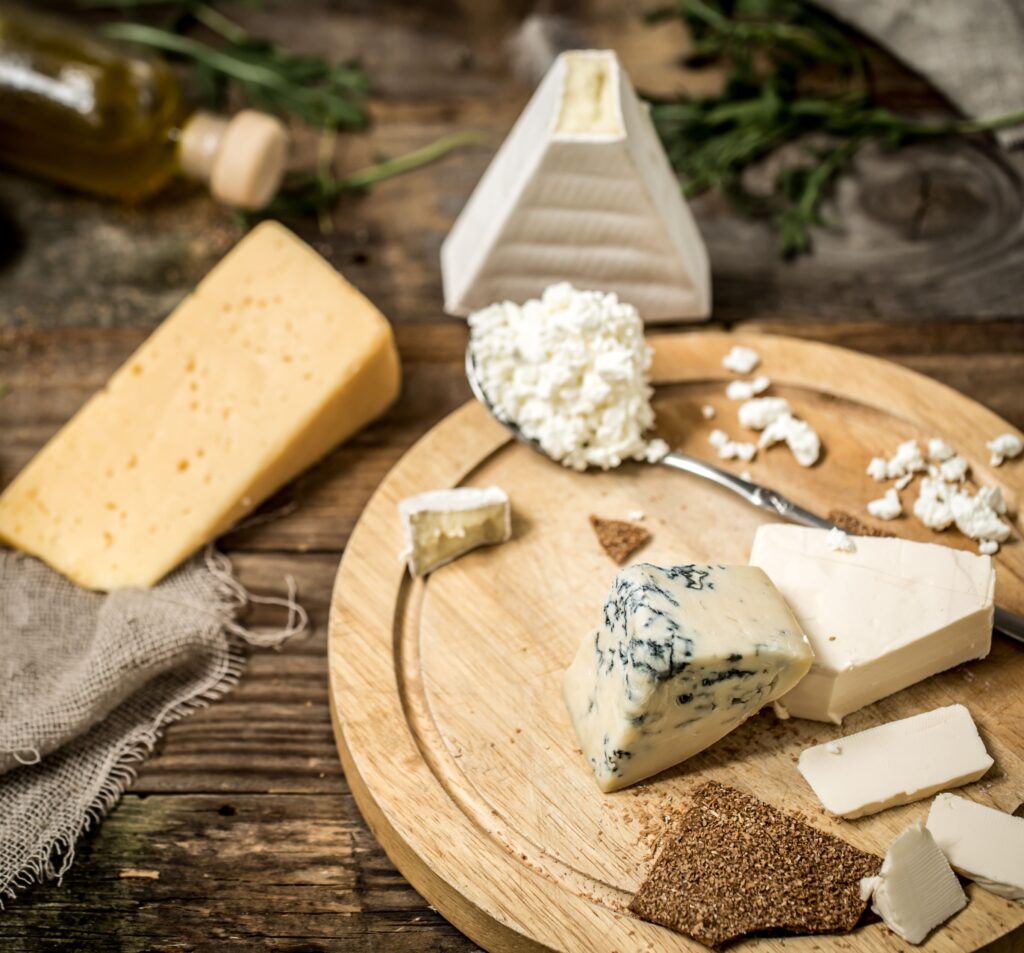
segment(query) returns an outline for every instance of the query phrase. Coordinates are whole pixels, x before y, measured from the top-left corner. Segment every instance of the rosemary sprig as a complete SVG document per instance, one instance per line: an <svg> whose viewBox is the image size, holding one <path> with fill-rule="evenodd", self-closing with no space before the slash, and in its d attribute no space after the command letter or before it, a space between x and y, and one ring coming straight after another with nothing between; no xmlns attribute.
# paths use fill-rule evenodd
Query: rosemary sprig
<svg viewBox="0 0 1024 953"><path fill-rule="evenodd" d="M726 67L726 80L720 94L674 101L652 101L651 116L687 195L718 188L749 212L770 216L778 228L781 253L789 258L812 250L811 228L824 223L823 209L841 175L848 170L861 146L873 141L895 147L922 139L985 133L1024 122L1024 112L988 120L922 121L892 113L874 100L859 51L831 21L801 0L678 0L673 7L657 11L653 18L680 17L691 33L698 65L713 63ZM804 143L797 162L783 166L776 174L770 195L753 194L744 183L744 173L779 147L790 142ZM815 89L804 79L810 72L826 90Z"/></svg>

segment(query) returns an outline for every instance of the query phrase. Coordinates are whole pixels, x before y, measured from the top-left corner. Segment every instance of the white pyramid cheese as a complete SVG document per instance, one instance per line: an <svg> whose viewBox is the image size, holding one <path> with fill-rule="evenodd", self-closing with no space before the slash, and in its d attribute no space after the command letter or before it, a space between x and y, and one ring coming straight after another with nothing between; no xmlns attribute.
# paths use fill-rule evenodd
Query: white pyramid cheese
<svg viewBox="0 0 1024 953"><path fill-rule="evenodd" d="M987 890L1011 900L1024 900L1024 817L1017 817L948 793L941 793L932 802L927 821L927 827L954 870L971 879Z"/></svg>
<svg viewBox="0 0 1024 953"><path fill-rule="evenodd" d="M927 829L919 822L905 829L890 845L878 876L861 879L862 899L871 899L873 911L879 915L890 929L909 943L920 944L933 929L967 906L967 898L949 864Z"/></svg>
<svg viewBox="0 0 1024 953"><path fill-rule="evenodd" d="M784 600L763 572L750 566L686 565L665 568L639 563L618 573L604 607L603 625L585 637L563 681L563 693L580 744L602 791L615 791L664 770L707 748L790 688L804 675L811 663L811 649Z"/></svg>
<svg viewBox="0 0 1024 953"><path fill-rule="evenodd" d="M0 498L0 540L39 557L83 587L104 590L152 584L337 445L383 412L399 393L399 362L390 325L374 306L307 245L282 226L268 221L254 230L233 249L13 481Z"/></svg>
<svg viewBox="0 0 1024 953"><path fill-rule="evenodd" d="M466 487L426 492L400 501L399 510L406 541L405 557L412 575L424 575L479 546L507 541L511 534L511 516L509 498L498 486L484 488Z"/></svg>
<svg viewBox="0 0 1024 953"><path fill-rule="evenodd" d="M966 706L956 704L884 724L806 749L800 755L797 767L827 811L840 816L852 819L925 798L941 790L959 786L978 780L989 770L993 763Z"/></svg>
<svg viewBox="0 0 1024 953"><path fill-rule="evenodd" d="M567 281L579 288L612 292L636 307L645 321L707 317L710 311L710 278L706 250L648 114L612 51L570 51L558 57L494 158L442 246L441 259L446 311L461 316L500 301L522 302L539 296L552 283Z"/></svg>
<svg viewBox="0 0 1024 953"><path fill-rule="evenodd" d="M758 529L749 562L763 569L783 594L811 642L815 658L811 671L781 703L792 716L839 723L846 715L925 678L969 660L985 657L990 650L996 576L990 558L942 546L892 538L856 537L853 551L834 551L829 545L829 531L772 523Z"/></svg>

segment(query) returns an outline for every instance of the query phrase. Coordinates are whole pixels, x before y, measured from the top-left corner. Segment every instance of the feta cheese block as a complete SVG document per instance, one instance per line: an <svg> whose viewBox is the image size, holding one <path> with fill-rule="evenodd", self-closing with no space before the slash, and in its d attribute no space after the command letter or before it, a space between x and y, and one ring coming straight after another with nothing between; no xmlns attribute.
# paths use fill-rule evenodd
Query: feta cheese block
<svg viewBox="0 0 1024 953"><path fill-rule="evenodd" d="M80 586L100 590L151 586L204 544L223 532L267 497L380 414L396 399L400 384L399 361L390 325L374 306L308 246L279 224L268 222L257 227L230 252L12 482L0 498L0 540L41 558Z"/></svg>
<svg viewBox="0 0 1024 953"><path fill-rule="evenodd" d="M887 927L909 943L916 944L922 943L929 933L967 905L967 898L949 864L926 827L919 822L905 829L889 846L879 875L861 879L862 898L871 900L872 910L881 916Z"/></svg>
<svg viewBox="0 0 1024 953"><path fill-rule="evenodd" d="M1024 900L1024 817L1017 817L948 793L941 793L932 802L926 825L954 870L971 879L985 889L1011 900Z"/></svg>
<svg viewBox="0 0 1024 953"><path fill-rule="evenodd" d="M603 792L615 791L655 774L708 747L793 686L810 667L811 650L788 606L763 572L750 566L688 565L665 567L638 563L618 573L605 604L602 624L584 639L563 680L564 698L582 749Z"/></svg>
<svg viewBox="0 0 1024 953"><path fill-rule="evenodd" d="M797 766L827 811L846 818L857 818L928 797L938 791L966 784L980 779L993 764L967 708L956 704L878 726L803 750Z"/></svg>
<svg viewBox="0 0 1024 953"><path fill-rule="evenodd" d="M994 605L995 575L990 558L945 547L893 538L857 537L852 552L835 552L829 546L829 531L772 523L758 528L749 562L763 569L783 594L810 640L815 656L810 673L780 703L794 716L839 724L846 715L925 678L969 660L985 657L990 650Z"/></svg>
<svg viewBox="0 0 1024 953"><path fill-rule="evenodd" d="M612 51L565 51L555 61L478 184L441 248L445 310L461 316L500 301L522 302L540 296L554 281L567 281L580 288L612 292L636 307L645 321L704 318L710 313L710 279L707 252L647 111Z"/></svg>
<svg viewBox="0 0 1024 953"><path fill-rule="evenodd" d="M407 546L403 554L412 575L424 575L479 546L503 542L511 537L511 510L508 496L502 489L493 486L485 488L463 487L445 490L429 491L401 501L398 507Z"/></svg>

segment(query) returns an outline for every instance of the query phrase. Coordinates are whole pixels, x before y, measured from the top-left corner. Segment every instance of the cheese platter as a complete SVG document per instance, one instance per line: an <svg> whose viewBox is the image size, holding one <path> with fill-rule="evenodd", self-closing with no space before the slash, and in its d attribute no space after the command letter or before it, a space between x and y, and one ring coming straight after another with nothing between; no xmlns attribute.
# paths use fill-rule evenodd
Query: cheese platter
<svg viewBox="0 0 1024 953"><path fill-rule="evenodd" d="M417 443L386 477L359 521L337 575L331 610L328 668L336 739L349 784L371 828L403 874L451 921L487 950L703 950L693 939L632 916L629 904L651 867L657 840L703 782L728 784L880 858L901 831L928 816L929 800L919 800L851 820L828 814L796 765L804 750L945 706L966 706L995 765L957 792L979 804L1012 814L1024 795L1024 657L1018 644L997 636L987 656L927 677L832 722L780 717L767 707L682 764L621 790L603 794L596 786L562 697L563 678L583 637L600 623L601 605L619 567L600 549L589 518L637 520L651 537L633 559L663 567L682 563L747 564L757 530L772 518L719 486L646 462L630 462L607 473L560 467L512 437L476 400L453 413ZM773 390L821 435L822 452L815 466L803 466L781 446L722 464L861 534L890 535L977 553L977 544L954 529L939 534L909 515L886 521L871 515L866 505L880 490L866 469L871 459L905 441L941 438L965 457L977 481L1000 489L1014 515L1024 487L1020 461L993 466L985 441L1012 429L995 414L941 384L890 363L834 347L776 336L699 332L651 336L656 435L684 453L713 460L710 434L717 426L738 433L723 360L737 344L757 351ZM403 546L399 502L428 490L500 486L511 500L511 539L470 553L426 576L410 577L397 555ZM1024 906L968 883L969 904L929 937L926 949L953 953L1020 938ZM848 935L760 936L739 943L750 950L905 950L902 939L875 918ZM997 603L1012 613L1024 613L1024 561L1019 520L1011 519L1011 537L994 558Z"/></svg>

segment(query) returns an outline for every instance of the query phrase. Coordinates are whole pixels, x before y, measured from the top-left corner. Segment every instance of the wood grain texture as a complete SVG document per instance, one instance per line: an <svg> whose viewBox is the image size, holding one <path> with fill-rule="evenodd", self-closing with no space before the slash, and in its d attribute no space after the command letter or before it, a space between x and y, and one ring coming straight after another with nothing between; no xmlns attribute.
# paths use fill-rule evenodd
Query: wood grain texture
<svg viewBox="0 0 1024 953"><path fill-rule="evenodd" d="M561 678L583 635L596 621L616 568L601 551L587 525L591 513L613 518L641 508L653 536L642 557L655 563L699 562L746 563L755 530L767 517L719 488L660 467L633 465L616 472L579 474L554 465L509 438L478 404L469 402L421 440L384 481L361 517L343 559L332 599L329 646L332 712L345 774L371 828L404 874L452 921L489 950L700 951L695 942L630 918L625 909L643 874L657 830L696 783L713 777L813 817L815 823L880 856L905 825L926 815L926 801L849 823L827 816L792 764L802 748L955 701L968 704L999 767L965 793L985 803L1013 812L1024 796L1024 706L1015 687L1024 677L1024 652L1000 641L989 658L924 681L847 717L842 728L762 713L698 756L652 780L614 795L600 795L578 750L561 697ZM837 505L869 524L909 538L936 540L934 534L908 519L880 524L863 510L879 488L862 471L872 455L909 437L941 436L969 456L981 479L998 482L1014 500L1024 491L1022 465L991 471L973 450L979 434L1006 430L1006 422L946 387L882 361L821 344L767 336L692 333L652 337L659 434L686 452L706 455L707 435L716 425L736 434L735 405L725 400L721 359L735 342L756 347L776 392L820 432L826 452L814 469L800 468L786 450L763 451L750 467L755 477L823 513ZM422 580L409 581L394 555L403 546L395 510L400 499L423 490L461 484L502 486L513 500L513 537L509 543L480 550ZM971 906L929 940L928 949L948 953L975 950L1024 928L1024 908L971 886ZM876 923L850 936L749 941L750 950L900 950L903 942ZM1012 538L997 558L999 603L1024 612L1024 548L1016 519ZM710 401L719 409L714 422L703 421L700 407ZM970 541L948 533L943 543L974 548Z"/></svg>

